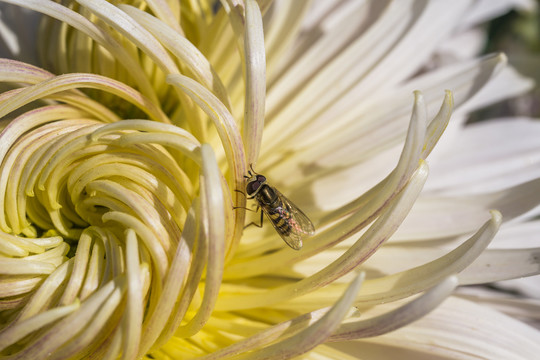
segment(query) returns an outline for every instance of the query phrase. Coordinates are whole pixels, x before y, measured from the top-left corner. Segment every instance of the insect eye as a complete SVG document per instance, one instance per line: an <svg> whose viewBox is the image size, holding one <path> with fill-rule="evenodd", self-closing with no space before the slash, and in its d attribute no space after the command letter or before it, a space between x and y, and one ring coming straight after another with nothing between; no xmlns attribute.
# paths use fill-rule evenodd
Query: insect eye
<svg viewBox="0 0 540 360"><path fill-rule="evenodd" d="M264 183L262 182L266 181L266 177L265 177L262 175L257 175L257 181L260 183Z"/></svg>
<svg viewBox="0 0 540 360"><path fill-rule="evenodd" d="M253 182L249 182L246 187L246 190L248 194L249 195L253 194L259 187L261 185L260 182L256 181L251 181Z"/></svg>

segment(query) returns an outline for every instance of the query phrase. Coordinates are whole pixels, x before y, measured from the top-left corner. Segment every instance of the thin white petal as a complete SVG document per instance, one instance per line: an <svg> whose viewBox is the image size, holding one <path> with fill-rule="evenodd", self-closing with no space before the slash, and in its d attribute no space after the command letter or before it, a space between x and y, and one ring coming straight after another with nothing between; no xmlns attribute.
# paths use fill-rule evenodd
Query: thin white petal
<svg viewBox="0 0 540 360"><path fill-rule="evenodd" d="M68 315L80 307L80 303L77 299L73 304L57 307L38 314L25 320L11 324L0 332L0 350L2 350L6 347L20 340L34 331L41 328L46 325L53 323L63 317Z"/></svg>
<svg viewBox="0 0 540 360"><path fill-rule="evenodd" d="M89 261L90 249L92 238L87 232L82 234L79 240L76 253L74 257L74 262L72 271L67 284L61 297L58 304L66 305L72 303L75 299L82 285L85 274L86 274L88 261Z"/></svg>
<svg viewBox="0 0 540 360"><path fill-rule="evenodd" d="M190 253L189 249L195 243L198 226L196 219L196 212L193 206L188 213L182 234L163 285L162 292L155 307L160 311L153 311L151 315L145 320L138 356L141 357L149 350L164 329L168 330L167 323L180 293L184 278L186 277L190 260ZM167 335L170 336L169 330Z"/></svg>
<svg viewBox="0 0 540 360"><path fill-rule="evenodd" d="M240 356L239 359L285 359L300 355L310 350L330 336L333 331L337 328L348 311L362 283L363 275L361 274L353 281L342 296L328 312L319 320L315 324L285 340L259 350L254 351L246 356Z"/></svg>
<svg viewBox="0 0 540 360"><path fill-rule="evenodd" d="M31 298L25 306L20 312L18 316L18 320L23 320L37 314L42 311L46 304L52 297L59 286L64 283L71 272L73 263L73 260L69 260L60 266L40 285L38 290L33 294Z"/></svg>
<svg viewBox="0 0 540 360"><path fill-rule="evenodd" d="M368 280L363 288L358 299L358 303L370 302L383 295L383 293L393 294L390 298L402 292L410 293L413 289L428 288L427 284L442 276L443 278L461 271L466 268L471 263L483 252L497 231L501 221L501 217L500 213L492 212L492 219L484 224L484 226L478 230L476 234L451 252L436 260L406 271L378 279ZM399 283L399 287L395 286Z"/></svg>
<svg viewBox="0 0 540 360"><path fill-rule="evenodd" d="M343 255L320 271L297 282L292 283L261 293L254 293L242 296L223 292L216 307L221 310L227 310L258 307L277 303L307 294L328 284L351 271L370 256L393 232L406 215L417 196L427 175L427 169L421 166L412 178L408 185L397 197L388 210L384 212L360 238ZM259 258L251 264L260 267L256 269L248 267L243 268L242 263L238 264L232 275L241 278L248 274L244 269L257 273L261 269L277 266L282 266L283 262L275 261L271 255L264 258ZM335 238L339 239L347 234L346 228L352 224L347 224L351 218L345 220L343 226L336 226L325 233L319 234L321 239L330 241ZM311 242L305 244L306 251ZM350 221L354 226L355 220Z"/></svg>
<svg viewBox="0 0 540 360"><path fill-rule="evenodd" d="M460 111L465 112L470 112L506 99L512 98L524 94L534 88L535 84L533 80L525 77L518 73L515 69L510 66L506 66L497 74L490 79L490 81L464 104Z"/></svg>
<svg viewBox="0 0 540 360"><path fill-rule="evenodd" d="M452 143L452 149L440 155L431 165L431 176L426 185L426 189L435 191L454 192L482 192L498 190L540 177L540 144L537 140L540 136L540 124L533 119L521 118L511 118L487 121L471 125L464 128Z"/></svg>
<svg viewBox="0 0 540 360"><path fill-rule="evenodd" d="M43 335L36 339L27 347L22 351L16 354L12 359L19 359L38 358L48 356L83 330L88 323L92 321L99 309L107 300L118 286L122 286L123 280L111 281L95 292L92 296L82 303L80 307L75 311L55 324L47 331Z"/></svg>
<svg viewBox="0 0 540 360"><path fill-rule="evenodd" d="M131 18L117 7L107 1L101 0L90 1L86 0L77 0L81 5L87 7L101 19L109 25L132 41L157 63L163 71L167 73L179 73L177 66L163 47L149 32L138 24Z"/></svg>
<svg viewBox="0 0 540 360"><path fill-rule="evenodd" d="M212 68L209 62L199 50L188 40L156 18L130 5L120 4L119 7L142 25L177 57L186 65L195 78L203 84L210 90L212 90L219 99L230 109L229 101L224 85Z"/></svg>
<svg viewBox="0 0 540 360"><path fill-rule="evenodd" d="M245 7L245 25L244 42L246 87L245 94L244 129L243 137L246 149L247 162L251 164L255 163L259 155L264 125L266 94L266 56L264 44L264 37L262 21L260 10L255 0L246 0Z"/></svg>
<svg viewBox="0 0 540 360"><path fill-rule="evenodd" d="M143 314L144 316L143 305L143 289L139 256L139 248L137 236L134 230L128 229L126 232L126 252L125 256L126 262L127 286L127 300L126 309L124 313L123 324L125 334L123 342L123 359L135 359L138 353L142 328Z"/></svg>
<svg viewBox="0 0 540 360"><path fill-rule="evenodd" d="M455 295L462 298L475 302L477 304L490 307L498 311L525 322L534 324L533 326L537 327L540 320L540 300L537 299L540 297L539 290L539 276L522 279L517 279L505 282L499 282L489 287L479 286L459 287ZM503 290L507 289L513 292L517 291L521 293L535 298L529 298L517 297L513 294ZM514 287L512 283L518 280L527 280L530 286L522 287L519 283ZM509 282L509 288L500 284ZM526 288L526 292L521 291Z"/></svg>
<svg viewBox="0 0 540 360"><path fill-rule="evenodd" d="M439 283L447 277L460 272L467 268L485 249L497 231L501 221L501 214L492 211L492 219L484 224L475 234L464 243L453 250L436 259L409 269L381 277L379 272L375 272L373 278L365 281L355 303L359 307L368 307L374 305L402 299L425 290ZM313 305L310 300L315 298L315 303L322 304L332 303L335 299L334 291L342 288L343 284L335 282L325 288L305 296L293 299L285 304L286 308L305 308Z"/></svg>
<svg viewBox="0 0 540 360"><path fill-rule="evenodd" d="M8 2L40 12L66 23L74 27L83 33L89 36L104 47L118 58L120 63L128 70L138 84L140 91L151 99L153 103L158 103L156 94L153 87L147 77L144 76L144 72L140 65L114 37L107 36L97 26L80 14L70 9L55 2L45 2L38 0L5 0Z"/></svg>
<svg viewBox="0 0 540 360"><path fill-rule="evenodd" d="M371 319L342 324L330 338L329 341L339 341L358 338L378 336L407 325L425 315L436 307L445 299L450 295L457 285L457 279L451 276L427 291L423 295L393 311L375 317Z"/></svg>
<svg viewBox="0 0 540 360"><path fill-rule="evenodd" d="M521 222L513 222L503 225L490 246L490 248L497 249L514 249L533 248L539 246L538 238L538 234L540 234L540 221L536 220L535 221Z"/></svg>
<svg viewBox="0 0 540 360"><path fill-rule="evenodd" d="M477 258L469 267L459 274L460 284L478 284L527 276L540 274L540 248L532 248L534 249L498 250L488 249Z"/></svg>
<svg viewBox="0 0 540 360"><path fill-rule="evenodd" d="M454 103L457 108L483 87L506 64L506 58L500 54L451 66L413 79L394 91L389 91L372 99L355 100L350 106L336 107L336 111L328 111L320 116L321 122L304 128L291 138L285 146L277 147L270 159L292 151L301 155L305 151L307 156L311 154L310 149L314 148L314 154L311 159L302 159L306 162L314 162L319 166L326 163L349 164L353 161L358 162L401 142L401 135L405 130L405 120L410 112L408 94L411 88L421 90L428 108L428 117L433 117L439 109L441 96L447 88L453 92Z"/></svg>
<svg viewBox="0 0 540 360"><path fill-rule="evenodd" d="M477 305L468 301L455 298L450 298L439 308L424 318L413 324L377 338L370 339L369 342L382 344L386 345L386 356L395 354L402 350L428 351L431 356L455 359L535 359L540 351L540 332L535 329L486 307ZM363 340L356 345L361 349Z"/></svg>
<svg viewBox="0 0 540 360"><path fill-rule="evenodd" d="M474 230L479 224L485 220L487 213L490 209L497 209L503 214L505 222L512 220L516 221L521 217L531 216L539 212L538 204L540 200L540 180L536 179L526 183L503 190L485 194L462 196L421 196L393 239L394 240L428 239L441 238L465 234Z"/></svg>
<svg viewBox="0 0 540 360"><path fill-rule="evenodd" d="M366 32L358 41L358 46L350 46L304 86L301 92L295 93L290 102L279 106L280 114L268 124L263 141L263 148L279 147L281 142L290 142L296 133L310 123L316 123L317 129L305 129L300 136L305 132L322 134L317 130L325 125L335 124L339 114L345 113L359 103L370 103L391 84L397 84L405 79L419 67L439 40L438 36L443 37L452 26L446 26L442 24L453 24L467 7L468 2L461 2L450 7L438 2L428 2L425 7L420 6L416 8L406 1L391 2L390 8L382 14L380 21L370 29L373 33ZM411 17L415 25L407 29ZM357 54L366 54L359 62ZM423 91L425 89L414 86L408 89L415 88ZM292 127L289 119L296 119ZM403 58L411 60L404 63ZM421 47L414 45L421 43ZM445 7L443 11L439 6ZM270 115L272 111L269 104Z"/></svg>
<svg viewBox="0 0 540 360"><path fill-rule="evenodd" d="M209 241L208 250L208 261L205 280L204 293L202 301L196 313L190 321L176 330L175 334L179 337L189 337L197 333L204 325L208 320L213 310L218 297L223 275L223 269L225 257L225 241L226 235L225 231L224 204L221 183L221 174L217 164L213 150L209 145L203 144L201 148L202 158L202 173L200 177L202 209L203 210L202 219L204 219L203 228Z"/></svg>
<svg viewBox="0 0 540 360"><path fill-rule="evenodd" d="M297 38L302 26L305 22L305 14L312 4L312 1L273 1L274 8L267 26L265 26L264 40L267 54L267 67L268 79L272 79L275 75L276 71L276 67L282 63L284 59L284 53L291 46L291 42Z"/></svg>
<svg viewBox="0 0 540 360"><path fill-rule="evenodd" d="M3 103L0 107L0 117L4 116L24 105L47 96L60 93L59 96L64 95L60 92L81 88L94 88L106 91L114 94L132 103L147 113L153 119L161 122L170 123L170 121L160 108L144 96L128 86L116 80L93 74L65 74L39 83L35 85L18 90L10 100ZM77 92L72 93L77 95Z"/></svg>
<svg viewBox="0 0 540 360"><path fill-rule="evenodd" d="M231 191L244 189L244 176L247 172L246 159L242 141L239 130L234 119L230 113L226 108L214 95L201 85L191 79L179 74L172 74L167 77L167 81L173 85L181 89L200 106L203 111L211 118L218 133L227 157L230 171L232 178L229 184ZM228 250L228 255L233 253L239 241L244 225L245 211L235 211L236 217L232 244ZM245 207L246 199L244 195L236 191L233 202L235 206L241 207Z"/></svg>

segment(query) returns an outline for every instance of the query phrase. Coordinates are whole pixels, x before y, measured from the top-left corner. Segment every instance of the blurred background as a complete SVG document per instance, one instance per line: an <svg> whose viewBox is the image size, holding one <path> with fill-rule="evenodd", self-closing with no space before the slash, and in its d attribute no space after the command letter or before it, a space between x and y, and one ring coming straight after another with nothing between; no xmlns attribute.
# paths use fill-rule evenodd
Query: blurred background
<svg viewBox="0 0 540 360"><path fill-rule="evenodd" d="M537 86L530 92L517 98L501 102L476 112L468 121L472 122L492 118L511 116L528 116L540 119L540 0L536 0L537 4L536 9L527 11L519 11L513 10L487 24L488 36L484 53L503 52L507 55L510 63L522 74L535 80Z"/></svg>

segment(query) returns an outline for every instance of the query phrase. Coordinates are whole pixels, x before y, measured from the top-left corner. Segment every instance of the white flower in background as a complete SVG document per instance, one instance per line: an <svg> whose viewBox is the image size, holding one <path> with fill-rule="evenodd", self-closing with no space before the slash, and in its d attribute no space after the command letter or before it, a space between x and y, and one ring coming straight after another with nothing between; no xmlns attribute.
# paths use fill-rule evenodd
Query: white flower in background
<svg viewBox="0 0 540 360"><path fill-rule="evenodd" d="M340 359L357 358L534 358L540 351L540 332L501 312L531 320L540 313L538 300L496 296L484 290L465 291L455 286L488 283L540 273L540 249L537 244L540 177L539 124L530 119L501 119L465 127L468 112L529 90L533 84L506 65L506 56L498 54L475 58L482 35L475 26L516 5L527 6L530 2L447 1L222 1L142 2L3 0L2 15L3 49L23 58L0 60L0 80L11 88L0 94L0 202L4 210L0 212L0 353L6 358L186 359L197 358L281 359L295 357ZM317 232L296 252L285 245L271 225L243 227L253 219L244 193L250 164L313 219ZM45 14L38 44L14 41L25 23L17 5ZM42 65L51 72L21 61L39 45Z"/></svg>

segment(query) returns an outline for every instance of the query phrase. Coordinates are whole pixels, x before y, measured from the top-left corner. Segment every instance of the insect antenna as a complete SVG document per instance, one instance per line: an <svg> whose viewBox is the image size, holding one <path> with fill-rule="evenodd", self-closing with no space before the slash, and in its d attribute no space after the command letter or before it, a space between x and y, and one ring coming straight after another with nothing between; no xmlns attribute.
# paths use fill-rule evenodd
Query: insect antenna
<svg viewBox="0 0 540 360"><path fill-rule="evenodd" d="M254 174L258 175L260 174L256 172L253 168L253 164L250 164L249 166L251 170L252 171L247 171L251 173L252 172Z"/></svg>

